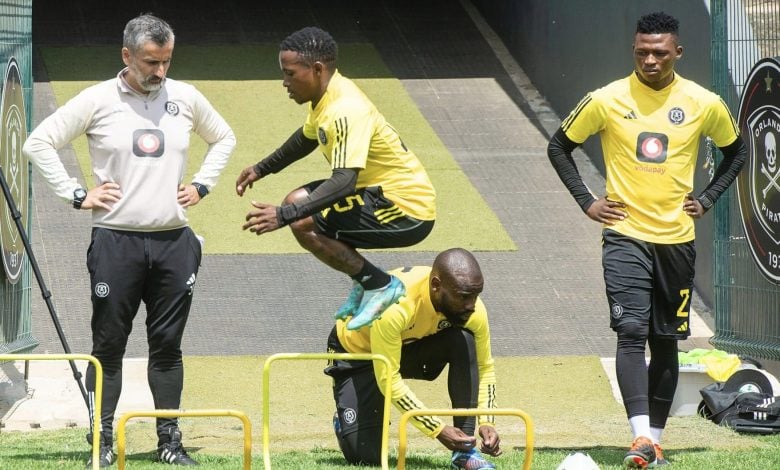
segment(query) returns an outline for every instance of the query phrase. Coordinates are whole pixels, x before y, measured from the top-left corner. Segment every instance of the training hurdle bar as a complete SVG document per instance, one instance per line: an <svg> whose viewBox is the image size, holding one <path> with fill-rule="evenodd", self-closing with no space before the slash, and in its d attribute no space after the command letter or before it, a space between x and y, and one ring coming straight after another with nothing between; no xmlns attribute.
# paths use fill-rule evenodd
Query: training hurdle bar
<svg viewBox="0 0 780 470"><path fill-rule="evenodd" d="M241 411L222 409L198 409L194 410L172 409L167 410L163 409L151 410L130 411L125 413L119 418L117 426L117 450L118 458L117 462L119 470L125 470L125 464L126 435L125 428L128 420L137 417L173 418L184 417L235 417L241 420L243 424L244 442L244 450L243 457L244 463L243 468L247 470L251 469L251 423L247 416Z"/></svg>
<svg viewBox="0 0 780 470"><path fill-rule="evenodd" d="M384 416L381 443L381 453L380 457L383 470L389 470L388 459L388 444L391 395L392 391L389 360L384 355L365 353L279 353L269 356L265 361L263 369L263 434L262 438L264 463L265 470L271 470L270 449L270 367L273 362L280 360L361 360L382 361L385 365Z"/></svg>
<svg viewBox="0 0 780 470"><path fill-rule="evenodd" d="M69 354L0 354L0 361L10 361L23 360L27 361L38 360L84 360L92 363L95 369L95 408L97 412L93 413L92 432L92 466L93 470L99 470L100 428L101 424L100 420L102 400L102 391L103 373L102 366L97 358L91 355L67 353Z"/></svg>
<svg viewBox="0 0 780 470"><path fill-rule="evenodd" d="M407 434L406 430L408 421L412 416L478 416L482 415L505 416L510 415L519 417L525 422L526 430L526 440L525 457L523 467L524 470L530 470L531 468L533 449L533 423L531 417L521 410L509 408L483 409L479 408L471 409L459 409L417 409L404 412L401 416L399 424L399 441L398 470L404 470L405 466L405 459L407 444Z"/></svg>

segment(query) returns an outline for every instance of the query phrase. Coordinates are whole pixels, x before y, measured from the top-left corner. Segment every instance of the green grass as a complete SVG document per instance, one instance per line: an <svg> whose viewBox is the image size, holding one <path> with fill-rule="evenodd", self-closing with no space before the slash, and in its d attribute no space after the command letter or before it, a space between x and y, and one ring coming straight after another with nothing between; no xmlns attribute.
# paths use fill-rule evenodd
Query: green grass
<svg viewBox="0 0 780 470"><path fill-rule="evenodd" d="M88 453L83 430L69 429L54 431L20 432L0 432L0 468L19 470L56 470L83 469ZM780 464L780 440L775 436L753 437L754 446L734 449L710 449L706 440L699 446L671 450L667 453L674 470L745 470L779 468ZM345 464L340 452L331 445L313 445L309 449L272 454L272 468L286 470L301 469L348 470L357 468ZM600 446L566 448L544 447L536 448L533 457L533 469L554 469L570 453L576 451L588 453L603 470L620 469L625 449L621 447ZM229 452L211 453L207 450L196 450L189 453L201 463L201 468L220 470L233 470L242 468L240 432L236 431L234 441L238 444ZM406 468L418 470L448 468L448 454L444 449L427 450L416 450L411 447L406 459ZM155 469L166 468L154 461L153 446L136 449L131 446L127 455L127 469ZM521 468L525 457L524 450L513 446L507 448L502 456L492 459L499 469ZM252 468L263 469L262 453L256 446L253 451ZM397 448L390 451L390 466L394 469L397 461Z"/></svg>
<svg viewBox="0 0 780 470"><path fill-rule="evenodd" d="M596 357L552 357L496 358L498 406L522 409L532 417L535 430L534 469L553 469L572 451L588 452L602 469L619 469L631 435L621 406L613 398L608 381ZM322 372L324 361L277 361L271 369L270 408L270 448L274 469L350 469L344 463L331 429L333 405L329 379ZM780 468L780 436L759 436L741 435L696 416L670 418L665 435L665 453L675 469L720 469L727 470ZM182 408L225 408L242 410L252 421L253 468L262 468L262 409L261 372L265 358L258 356L233 356L229 357L185 357L185 391ZM0 432L0 469L59 469L82 468L89 452L84 428L53 431ZM183 418L180 423L186 445L192 455L210 469L241 469L242 427L236 418ZM128 468L162 468L151 462L156 441L152 420L139 418L129 421L127 431ZM426 438L410 426L407 465L409 469L439 469L447 467L449 454L437 441ZM499 469L520 468L524 458L525 430L519 418L501 416L496 419L505 454L495 460ZM410 381L410 387L428 407L447 407L445 375L433 382ZM391 416L390 447L391 466L396 466L399 415L394 409Z"/></svg>
<svg viewBox="0 0 780 470"><path fill-rule="evenodd" d="M309 181L328 177L330 169L318 151L289 167L284 172L262 179L241 199L235 193L235 180L241 169L253 164L278 147L305 120L306 108L288 99L282 87L276 46L182 46L176 48L169 76L195 85L221 113L234 130L238 145L212 193L188 213L192 227L206 238L205 251L211 254L250 253L304 253L287 229L258 236L240 230L252 199L277 204L291 190ZM362 88L423 162L437 191L438 216L434 230L426 240L403 251L439 251L455 245L476 251L517 249L493 212L470 182L414 103L399 80L393 77L374 49L369 44L344 44L341 48L341 70ZM86 87L115 75L122 67L118 48L111 47L43 48L43 56L57 102L62 103ZM88 158L86 138L81 137L72 143L89 187L94 185ZM196 136L192 136L188 180L198 167L206 145ZM74 64L90 64L75 68Z"/></svg>

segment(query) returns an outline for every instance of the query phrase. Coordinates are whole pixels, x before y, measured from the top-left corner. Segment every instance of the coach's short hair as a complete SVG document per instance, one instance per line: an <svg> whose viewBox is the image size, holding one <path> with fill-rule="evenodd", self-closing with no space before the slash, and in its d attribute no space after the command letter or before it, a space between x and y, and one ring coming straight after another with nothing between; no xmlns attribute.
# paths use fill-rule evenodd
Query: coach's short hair
<svg viewBox="0 0 780 470"><path fill-rule="evenodd" d="M291 34L280 43L280 51L290 51L297 52L300 56L303 63L309 66L318 61L330 66L335 65L338 55L338 48L337 44L331 35L327 32L317 27L306 27Z"/></svg>
<svg viewBox="0 0 780 470"><path fill-rule="evenodd" d="M647 14L639 18L636 29L636 33L647 34L657 34L670 33L676 36L678 35L679 25L679 21L670 15L662 11Z"/></svg>
<svg viewBox="0 0 780 470"><path fill-rule="evenodd" d="M142 47L146 42L151 41L159 46L163 46L174 40L174 34L170 25L165 21L149 13L144 13L132 19L126 24L123 35L123 46L132 51L136 51Z"/></svg>

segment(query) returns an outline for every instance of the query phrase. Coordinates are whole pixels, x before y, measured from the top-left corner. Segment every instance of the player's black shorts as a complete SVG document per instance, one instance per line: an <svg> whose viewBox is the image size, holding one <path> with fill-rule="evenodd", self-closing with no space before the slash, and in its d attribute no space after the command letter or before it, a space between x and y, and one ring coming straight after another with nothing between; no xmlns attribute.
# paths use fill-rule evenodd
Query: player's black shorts
<svg viewBox="0 0 780 470"><path fill-rule="evenodd" d="M312 216L319 231L329 237L343 242L355 248L395 248L415 245L427 237L434 225L434 221L422 221L406 215L390 200L383 195L381 186L359 188L355 193L340 200L331 206L317 213ZM310 193L323 181L319 180L305 185L304 188Z"/></svg>
<svg viewBox="0 0 780 470"><path fill-rule="evenodd" d="M611 314L610 327L618 333L628 322L649 325L649 335L677 339L686 339L690 334L689 316L695 268L695 241L673 244L660 244L647 242L623 235L611 230L603 230L602 260L606 290Z"/></svg>

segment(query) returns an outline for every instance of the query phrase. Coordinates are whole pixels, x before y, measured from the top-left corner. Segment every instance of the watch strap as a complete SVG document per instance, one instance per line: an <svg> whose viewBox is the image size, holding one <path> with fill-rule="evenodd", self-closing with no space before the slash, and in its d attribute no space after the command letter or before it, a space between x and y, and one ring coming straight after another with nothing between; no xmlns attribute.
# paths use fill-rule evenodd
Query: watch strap
<svg viewBox="0 0 780 470"><path fill-rule="evenodd" d="M86 188L78 187L74 190L73 195L74 195L72 205L74 209L80 209L85 199L86 199L87 193Z"/></svg>
<svg viewBox="0 0 780 470"><path fill-rule="evenodd" d="M198 193L200 198L204 198L205 196L209 194L209 190L205 185L195 182L191 183L196 189Z"/></svg>

